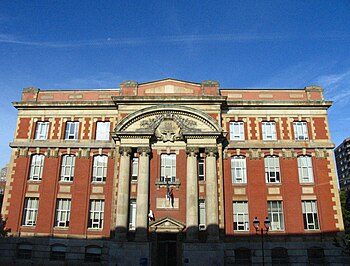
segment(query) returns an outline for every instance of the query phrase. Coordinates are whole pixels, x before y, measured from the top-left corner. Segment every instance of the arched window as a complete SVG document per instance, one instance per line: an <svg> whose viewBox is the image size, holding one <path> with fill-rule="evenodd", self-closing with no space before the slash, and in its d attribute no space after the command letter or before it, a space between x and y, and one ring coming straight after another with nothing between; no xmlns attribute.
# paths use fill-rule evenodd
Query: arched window
<svg viewBox="0 0 350 266"><path fill-rule="evenodd" d="M289 265L288 249L281 247L276 247L271 250L272 265Z"/></svg>
<svg viewBox="0 0 350 266"><path fill-rule="evenodd" d="M104 155L98 155L93 157L93 170L92 181L95 182L104 182L106 181L107 169L107 165L108 157Z"/></svg>
<svg viewBox="0 0 350 266"><path fill-rule="evenodd" d="M309 156L301 156L299 157L298 158L298 167L299 177L300 183L312 183L314 180L313 175L312 162L312 158Z"/></svg>
<svg viewBox="0 0 350 266"><path fill-rule="evenodd" d="M85 249L85 262L100 262L101 260L101 256L102 252L101 247L97 246L87 246Z"/></svg>
<svg viewBox="0 0 350 266"><path fill-rule="evenodd" d="M73 155L63 155L62 158L61 166L60 181L73 181L75 165L75 156Z"/></svg>
<svg viewBox="0 0 350 266"><path fill-rule="evenodd" d="M55 244L50 247L50 260L60 261L64 261L65 260L66 252L66 246L62 244Z"/></svg>
<svg viewBox="0 0 350 266"><path fill-rule="evenodd" d="M242 156L235 156L231 158L231 170L232 182L235 183L247 183L246 166L246 158Z"/></svg>
<svg viewBox="0 0 350 266"><path fill-rule="evenodd" d="M266 183L281 183L280 174L279 157L275 156L268 156L264 158L265 170L266 179Z"/></svg>
<svg viewBox="0 0 350 266"><path fill-rule="evenodd" d="M42 178L42 174L44 163L44 158L45 156L40 154L36 154L32 156L31 161L29 177L29 180L34 181L40 181Z"/></svg>

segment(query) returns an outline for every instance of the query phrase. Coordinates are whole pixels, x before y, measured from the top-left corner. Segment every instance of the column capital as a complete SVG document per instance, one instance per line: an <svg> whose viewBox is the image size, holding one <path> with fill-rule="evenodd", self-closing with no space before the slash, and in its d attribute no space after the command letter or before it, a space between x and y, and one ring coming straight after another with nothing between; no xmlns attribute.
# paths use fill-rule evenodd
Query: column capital
<svg viewBox="0 0 350 266"><path fill-rule="evenodd" d="M138 147L137 150L137 154L138 152L141 156L145 155L149 155L151 152L151 151L150 147Z"/></svg>
<svg viewBox="0 0 350 266"><path fill-rule="evenodd" d="M217 157L216 156L218 155L218 151L217 147L207 147L206 149L205 147L205 152L208 157L213 156Z"/></svg>
<svg viewBox="0 0 350 266"><path fill-rule="evenodd" d="M197 147L186 147L186 150L187 156L196 156L197 153L199 153L199 148Z"/></svg>
<svg viewBox="0 0 350 266"><path fill-rule="evenodd" d="M119 153L122 155L126 156L130 156L132 152L132 151L131 147L120 147L119 149Z"/></svg>

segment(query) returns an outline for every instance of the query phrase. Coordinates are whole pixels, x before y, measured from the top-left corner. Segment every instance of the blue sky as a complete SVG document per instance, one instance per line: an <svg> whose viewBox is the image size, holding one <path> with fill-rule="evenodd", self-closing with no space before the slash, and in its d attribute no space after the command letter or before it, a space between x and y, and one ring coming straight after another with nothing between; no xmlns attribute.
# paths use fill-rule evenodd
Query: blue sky
<svg viewBox="0 0 350 266"><path fill-rule="evenodd" d="M17 112L10 102L20 100L22 88L31 86L46 89L118 88L121 81L130 80L145 82L169 77L196 82L211 79L218 80L222 88L302 88L308 85L320 85L324 87L326 98L335 102L329 112L332 140L337 146L345 138L350 136L350 0L262 1L180 1L142 1L79 1L69 0L25 1L1 0L0 5L0 87L1 91L0 167L6 164L10 157L9 142L13 140Z"/></svg>

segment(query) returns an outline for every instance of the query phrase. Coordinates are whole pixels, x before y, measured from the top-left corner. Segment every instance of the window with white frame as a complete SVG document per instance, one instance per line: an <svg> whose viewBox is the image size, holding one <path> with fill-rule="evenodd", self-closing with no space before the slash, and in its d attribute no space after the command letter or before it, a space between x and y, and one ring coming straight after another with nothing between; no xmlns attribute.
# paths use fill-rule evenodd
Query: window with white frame
<svg viewBox="0 0 350 266"><path fill-rule="evenodd" d="M135 230L136 228L136 199L132 199L130 200L129 211L129 230Z"/></svg>
<svg viewBox="0 0 350 266"><path fill-rule="evenodd" d="M293 123L295 139L298 140L307 140L309 139L308 134L307 122L295 122Z"/></svg>
<svg viewBox="0 0 350 266"><path fill-rule="evenodd" d="M44 158L45 156L40 154L36 154L32 156L31 161L29 177L30 182L31 181L39 181L42 179L42 175L44 163Z"/></svg>
<svg viewBox="0 0 350 266"><path fill-rule="evenodd" d="M262 122L262 128L263 140L275 140L277 139L276 130L276 123L274 122Z"/></svg>
<svg viewBox="0 0 350 266"><path fill-rule="evenodd" d="M139 163L139 159L138 157L134 157L132 160L131 175L131 180L133 181L137 181L138 177Z"/></svg>
<svg viewBox="0 0 350 266"><path fill-rule="evenodd" d="M109 140L110 132L110 122L97 122L96 127L96 140Z"/></svg>
<svg viewBox="0 0 350 266"><path fill-rule="evenodd" d="M268 183L280 183L280 172L279 161L279 157L275 156L269 156L264 158L265 169L266 181Z"/></svg>
<svg viewBox="0 0 350 266"><path fill-rule="evenodd" d="M56 208L56 213L55 226L60 227L67 227L69 226L70 218L71 200L72 199L57 199Z"/></svg>
<svg viewBox="0 0 350 266"><path fill-rule="evenodd" d="M46 140L48 136L49 124L49 122L39 121L36 124L35 139L36 140Z"/></svg>
<svg viewBox="0 0 350 266"><path fill-rule="evenodd" d="M103 228L104 212L104 200L90 200L90 205L89 218L88 227L91 228L97 229L101 229Z"/></svg>
<svg viewBox="0 0 350 266"><path fill-rule="evenodd" d="M205 179L205 158L201 158L201 156L198 160L198 180L200 181L204 181Z"/></svg>
<svg viewBox="0 0 350 266"><path fill-rule="evenodd" d="M317 205L316 201L302 201L302 208L304 224L304 229L307 230L318 230L319 228L318 213L317 209Z"/></svg>
<svg viewBox="0 0 350 266"><path fill-rule="evenodd" d="M242 156L235 156L231 158L231 168L232 182L235 183L245 183L247 182L246 173L246 158Z"/></svg>
<svg viewBox="0 0 350 266"><path fill-rule="evenodd" d="M309 156L301 156L299 157L298 158L298 167L299 177L300 183L311 183L314 181L313 176L312 162L312 158Z"/></svg>
<svg viewBox="0 0 350 266"><path fill-rule="evenodd" d="M248 202L246 201L235 201L237 202L233 202L233 212L234 230L237 231L248 231L249 229L249 223L248 206Z"/></svg>
<svg viewBox="0 0 350 266"><path fill-rule="evenodd" d="M245 139L244 132L244 122L230 122L230 140L243 140Z"/></svg>
<svg viewBox="0 0 350 266"><path fill-rule="evenodd" d="M176 154L161 154L161 174L160 181L163 182L167 181L169 179L170 182L175 182L176 180Z"/></svg>
<svg viewBox="0 0 350 266"><path fill-rule="evenodd" d="M284 230L284 221L283 208L282 201L268 201L268 217L271 222L271 230Z"/></svg>
<svg viewBox="0 0 350 266"><path fill-rule="evenodd" d="M25 198L23 214L22 225L29 226L35 226L36 224L38 209L39 198L34 198L30 197L32 198Z"/></svg>
<svg viewBox="0 0 350 266"><path fill-rule="evenodd" d="M201 231L206 229L206 208L205 201L204 199L200 199L199 202L199 230Z"/></svg>
<svg viewBox="0 0 350 266"><path fill-rule="evenodd" d="M94 156L93 163L93 172L92 181L95 182L104 182L106 181L107 169L107 161L108 157L104 155L96 155L98 156Z"/></svg>
<svg viewBox="0 0 350 266"><path fill-rule="evenodd" d="M64 155L63 157L62 155L61 170L60 177L60 181L73 181L75 165L75 156L73 155Z"/></svg>
<svg viewBox="0 0 350 266"><path fill-rule="evenodd" d="M79 122L75 122L71 121L70 122L66 122L65 139L68 140L77 140L78 138L79 126Z"/></svg>

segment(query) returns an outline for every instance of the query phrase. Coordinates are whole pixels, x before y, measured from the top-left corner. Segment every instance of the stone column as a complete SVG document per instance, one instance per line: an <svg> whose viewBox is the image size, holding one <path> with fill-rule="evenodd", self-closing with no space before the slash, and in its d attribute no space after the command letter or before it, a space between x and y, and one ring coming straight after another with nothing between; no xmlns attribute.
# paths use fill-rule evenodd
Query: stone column
<svg viewBox="0 0 350 266"><path fill-rule="evenodd" d="M206 151L206 217L207 227L208 241L215 241L219 240L219 233L218 210L218 188L216 160L217 150L216 148L207 148Z"/></svg>
<svg viewBox="0 0 350 266"><path fill-rule="evenodd" d="M142 147L138 148L139 158L138 184L137 192L136 207L136 240L141 241L147 241L148 222L149 200L149 161L150 147Z"/></svg>
<svg viewBox="0 0 350 266"><path fill-rule="evenodd" d="M128 221L129 199L129 195L130 173L130 162L131 148L127 147L121 147L120 150L121 155L120 158L119 173L117 194L116 227L116 238L122 241L126 240L126 234L128 231Z"/></svg>
<svg viewBox="0 0 350 266"><path fill-rule="evenodd" d="M186 189L186 228L187 226L186 233L186 241L194 241L198 240L198 183L197 162L197 158L196 156L198 152L198 148L187 148L187 166Z"/></svg>

